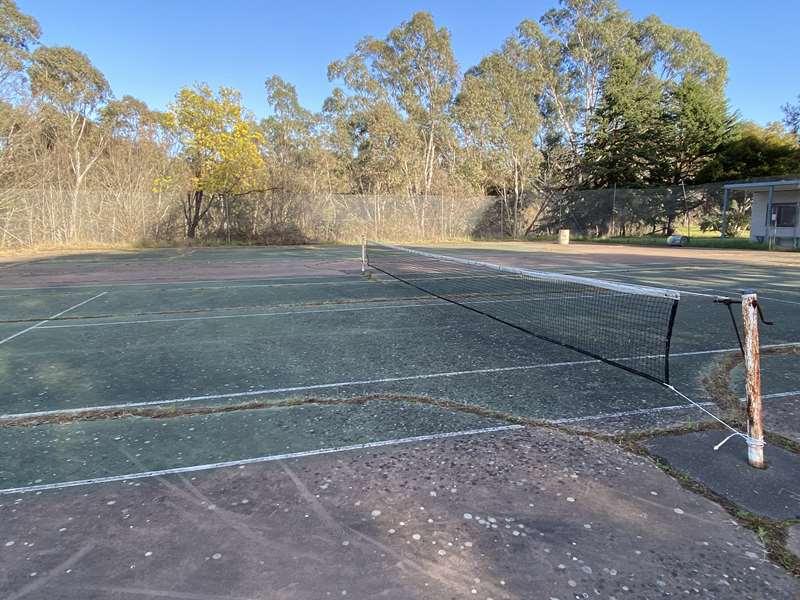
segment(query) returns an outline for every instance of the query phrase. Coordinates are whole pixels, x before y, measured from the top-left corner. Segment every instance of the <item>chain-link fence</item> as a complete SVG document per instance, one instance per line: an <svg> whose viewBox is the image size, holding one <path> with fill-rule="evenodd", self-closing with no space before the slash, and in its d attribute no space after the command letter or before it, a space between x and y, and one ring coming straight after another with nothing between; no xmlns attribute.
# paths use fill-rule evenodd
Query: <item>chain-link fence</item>
<svg viewBox="0 0 800 600"><path fill-rule="evenodd" d="M215 199L198 227L197 236L201 239L235 240L259 243L300 243L308 241L353 242L365 235L375 239L401 241L426 241L469 238L495 199L489 197L376 195L255 193L242 196ZM0 190L0 247L25 247L82 243L131 243L145 241L168 241L184 237L186 229L182 196L155 193L133 194L87 191L74 194L68 191L46 189L42 190Z"/></svg>
<svg viewBox="0 0 800 600"><path fill-rule="evenodd" d="M363 235L381 241L435 241L472 238L528 238L553 235L561 228L571 229L576 236L599 237L661 235L679 231L720 231L724 182L710 184L639 188L614 187L588 190L543 190L527 193L517 204L509 198L451 194L434 196L327 194L296 194L278 191L215 199L197 228L197 238L269 244L315 242L355 242ZM181 240L186 233L184 197L178 194L83 191L78 194L56 189L28 190L0 189L0 247L24 247L84 243L124 243ZM729 193L728 236L744 235L750 225L751 193L737 191Z"/></svg>
<svg viewBox="0 0 800 600"><path fill-rule="evenodd" d="M534 234L554 235L561 228L569 229L580 235L596 237L631 236L654 234L668 234L681 227L712 229L721 209L723 193L723 183L698 185L680 185L665 187L639 188L622 188L616 187L586 190L553 190L541 193L535 198L527 202L544 208L538 211L538 219L525 225Z"/></svg>

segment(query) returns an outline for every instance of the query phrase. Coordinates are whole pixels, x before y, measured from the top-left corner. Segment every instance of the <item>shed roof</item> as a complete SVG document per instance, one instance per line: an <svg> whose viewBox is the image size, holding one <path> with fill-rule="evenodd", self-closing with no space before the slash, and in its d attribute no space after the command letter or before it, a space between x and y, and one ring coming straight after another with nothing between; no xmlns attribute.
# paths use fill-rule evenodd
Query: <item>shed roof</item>
<svg viewBox="0 0 800 600"><path fill-rule="evenodd" d="M722 188L729 190L746 189L752 191L768 191L771 187L775 190L789 190L800 189L800 179L775 179L755 182L739 183L733 183L725 184Z"/></svg>

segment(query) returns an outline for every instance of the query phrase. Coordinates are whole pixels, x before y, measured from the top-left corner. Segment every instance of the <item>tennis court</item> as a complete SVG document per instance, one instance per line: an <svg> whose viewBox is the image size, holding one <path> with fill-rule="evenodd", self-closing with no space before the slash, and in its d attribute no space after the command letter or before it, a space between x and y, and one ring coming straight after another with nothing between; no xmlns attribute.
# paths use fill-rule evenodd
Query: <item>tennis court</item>
<svg viewBox="0 0 800 600"><path fill-rule="evenodd" d="M153 250L134 253L73 255L5 266L0 304L4 317L0 331L4 420L46 420L58 423L3 429L4 444L12 461L3 465L2 488L20 488L268 456L498 426L500 415L587 427L627 416L624 427L641 426L663 416L702 420L703 414L651 381L439 299L372 269L371 277L362 276L358 247L290 247L258 249ZM725 308L711 301L715 295L734 295L745 286L759 288L765 313L777 325L761 328L764 347L791 350L800 340L800 277L790 255L768 255L776 264L767 266L745 254L751 265L711 251L662 250L620 254L575 248L560 253L542 244L481 244L474 247L445 247L447 254L543 271L553 270L611 281L673 288L682 292L671 341L671 382L701 404L713 401L702 380L715 363L735 350L737 342ZM621 329L651 327L651 323L630 322L630 314L588 314L586 341L601 349L604 339L592 340L591 319L602 319ZM765 394L789 397L798 385L793 377L770 376L770 350L765 356ZM560 299L557 290L535 302L554 323L562 310L580 311L580 301ZM169 419L97 419L97 415L135 410L172 411ZM779 373L791 373L792 354L784 352L773 360ZM75 453L75 460L61 461L65 453ZM138 460L134 461L121 448L128 447ZM488 279L484 296L496 282Z"/></svg>
<svg viewBox="0 0 800 600"><path fill-rule="evenodd" d="M381 452L395 453L387 465L422 444L435 443L439 459L463 465L465 443L502 453L506 462L527 422L603 431L625 431L704 420L705 415L654 381L443 300L373 269L363 276L358 246L306 246L273 248L169 249L67 255L4 263L0 269L0 386L2 398L0 489L7 500L24 504L32 491L50 505L76 506L84 498L146 506L153 495L141 486L213 486L201 496L204 507L259 496L240 471L263 462L274 469L290 460L313 472L319 485L339 467L357 473L364 490L381 486ZM766 317L776 325L762 327L766 412L774 402L785 410L800 394L796 376L800 353L800 262L796 255L676 249L656 249L516 243L472 243L418 249L536 271L551 271L631 285L667 287L681 292L671 339L670 382L712 412L714 399L706 378L722 360L739 351L726 308L712 302L714 295L736 295L743 287L757 288ZM539 310L557 320L576 306L553 294L538 300ZM623 329L643 326L622 314L584 315L587 337L594 318ZM512 504L519 491L510 484L496 495ZM498 583L485 597L509 597ZM791 409L782 421L791 431L797 415ZM426 462L416 454L408 460L419 469ZM739 385L737 368L731 370L732 384ZM558 460L552 449L544 454L551 463ZM419 477L419 470L407 472L408 481Z"/></svg>

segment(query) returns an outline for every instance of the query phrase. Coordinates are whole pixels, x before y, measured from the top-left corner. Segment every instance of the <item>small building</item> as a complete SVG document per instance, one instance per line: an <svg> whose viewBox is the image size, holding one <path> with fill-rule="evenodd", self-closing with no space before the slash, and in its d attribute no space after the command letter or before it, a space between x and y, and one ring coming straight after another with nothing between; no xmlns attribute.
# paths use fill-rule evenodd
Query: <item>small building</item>
<svg viewBox="0 0 800 600"><path fill-rule="evenodd" d="M727 218L728 201L730 192L736 190L751 194L752 199L750 241L766 242L773 246L800 248L800 179L777 179L754 182L725 184L723 188L724 192L723 207L723 231Z"/></svg>

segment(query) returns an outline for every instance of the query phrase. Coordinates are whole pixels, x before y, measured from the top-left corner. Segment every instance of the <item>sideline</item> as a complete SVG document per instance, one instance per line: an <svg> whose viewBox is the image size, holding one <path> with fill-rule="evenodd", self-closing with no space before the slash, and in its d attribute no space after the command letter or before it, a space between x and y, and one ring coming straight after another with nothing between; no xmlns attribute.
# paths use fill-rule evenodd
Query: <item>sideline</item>
<svg viewBox="0 0 800 600"><path fill-rule="evenodd" d="M0 489L0 495L5 495L47 491L74 487L157 477L174 474L178 474L253 464L278 461L359 450L377 448L425 441L429 441L522 429L523 425L507 425L478 429L457 431L364 443L296 452L220 462L127 474L64 482Z"/></svg>

